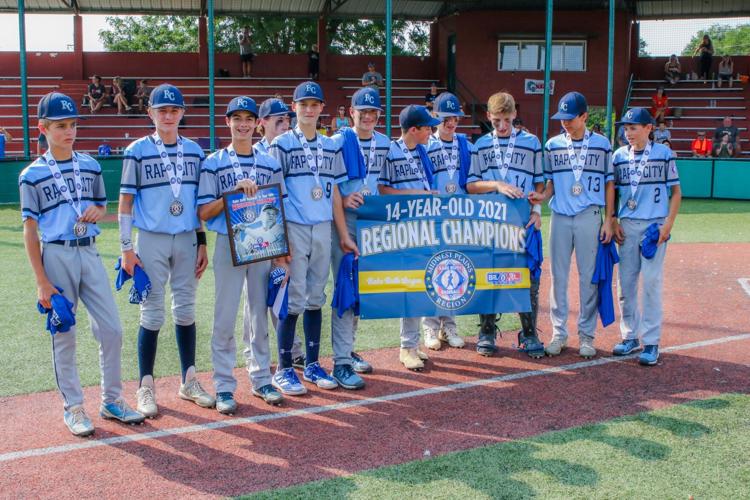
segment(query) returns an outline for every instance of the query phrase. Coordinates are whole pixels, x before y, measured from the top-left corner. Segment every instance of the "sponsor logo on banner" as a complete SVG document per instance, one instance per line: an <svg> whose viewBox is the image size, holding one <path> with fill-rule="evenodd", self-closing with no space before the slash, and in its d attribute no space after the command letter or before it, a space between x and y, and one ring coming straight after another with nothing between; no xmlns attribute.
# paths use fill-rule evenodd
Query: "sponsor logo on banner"
<svg viewBox="0 0 750 500"><path fill-rule="evenodd" d="M525 79L524 86L525 94L544 94L544 80L529 79ZM550 80L549 89L550 95L554 95L555 80Z"/></svg>
<svg viewBox="0 0 750 500"><path fill-rule="evenodd" d="M486 275L487 283L498 286L509 285L515 285L521 283L523 278L521 272L488 272Z"/></svg>

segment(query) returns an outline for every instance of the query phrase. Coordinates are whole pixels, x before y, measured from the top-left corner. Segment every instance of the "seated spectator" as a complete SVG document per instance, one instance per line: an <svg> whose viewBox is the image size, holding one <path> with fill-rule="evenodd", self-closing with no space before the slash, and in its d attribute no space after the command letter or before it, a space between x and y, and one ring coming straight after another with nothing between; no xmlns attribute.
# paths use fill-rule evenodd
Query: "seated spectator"
<svg viewBox="0 0 750 500"><path fill-rule="evenodd" d="M717 128L714 133L714 143L720 143L724 134L729 134L729 141L732 145L735 155L739 154L741 149L739 139L739 131L737 127L732 124L732 118L729 116L725 116L723 120L722 126Z"/></svg>
<svg viewBox="0 0 750 500"><path fill-rule="evenodd" d="M734 72L734 64L732 58L728 55L723 55L718 67L718 87L721 88L724 81L727 81L730 88L733 86L732 76Z"/></svg>
<svg viewBox="0 0 750 500"><path fill-rule="evenodd" d="M151 90L148 86L148 81L145 79L141 79L139 83L135 96L137 103L138 110L140 114L145 114Z"/></svg>
<svg viewBox="0 0 750 500"><path fill-rule="evenodd" d="M381 74L375 70L375 64L371 61L368 65L368 71L362 75L362 86L370 86L374 88L379 89L383 84L383 78Z"/></svg>
<svg viewBox="0 0 750 500"><path fill-rule="evenodd" d="M98 146L98 156L110 156L112 152L111 147L105 140L103 143Z"/></svg>
<svg viewBox="0 0 750 500"><path fill-rule="evenodd" d="M666 124L664 120L658 121L658 128L654 132L654 141L657 143L663 143L666 141L671 141L671 132L666 128Z"/></svg>
<svg viewBox="0 0 750 500"><path fill-rule="evenodd" d="M128 103L127 98L123 90L123 84L122 80L119 76L115 76L112 83L111 92L112 100L113 104L117 106L117 114L123 114L123 112L128 112L132 110L132 108Z"/></svg>
<svg viewBox="0 0 750 500"><path fill-rule="evenodd" d="M712 143L711 139L707 139L704 131L699 131L697 137L692 142L691 146L692 154L694 158L705 158L710 157L712 149Z"/></svg>
<svg viewBox="0 0 750 500"><path fill-rule="evenodd" d="M87 96L89 101L90 111L93 115L100 110L104 103L106 98L106 88L101 82L101 78L97 75L93 75L91 78L91 82L88 86Z"/></svg>
<svg viewBox="0 0 750 500"><path fill-rule="evenodd" d="M313 44L308 52L308 77L312 80L318 80L319 76L319 64L320 56L317 44Z"/></svg>
<svg viewBox="0 0 750 500"><path fill-rule="evenodd" d="M734 147L730 140L730 133L724 133L721 138L720 142L715 144L712 151L712 156L718 158L730 158L734 157Z"/></svg>
<svg viewBox="0 0 750 500"><path fill-rule="evenodd" d="M45 134L41 133L40 134L37 141L37 155L40 156L44 154L47 150L48 149L48 145L47 140Z"/></svg>
<svg viewBox="0 0 750 500"><path fill-rule="evenodd" d="M0 126L0 159L5 158L6 152L6 143L13 139L12 135L4 128Z"/></svg>
<svg viewBox="0 0 750 500"><path fill-rule="evenodd" d="M428 109L428 110L432 111L433 107L433 103L438 95L437 83L432 81L430 91L425 97L425 105Z"/></svg>
<svg viewBox="0 0 750 500"><path fill-rule="evenodd" d="M346 127L351 127L353 126L352 122L350 118L346 116L346 107L342 105L338 107L338 115L332 119L330 127L333 135L340 129Z"/></svg>
<svg viewBox="0 0 750 500"><path fill-rule="evenodd" d="M675 85L679 81L681 73L681 65L676 55L672 54L669 59L665 64L664 68L665 76L665 80L671 85Z"/></svg>
<svg viewBox="0 0 750 500"><path fill-rule="evenodd" d="M652 97L651 113L655 121L657 122L664 119L667 115L669 109L668 106L668 99L665 93L663 86L658 86L656 93Z"/></svg>
<svg viewBox="0 0 750 500"><path fill-rule="evenodd" d="M329 136L329 131L327 127L323 124L322 120L319 119L316 126L317 131L322 135L327 136Z"/></svg>
<svg viewBox="0 0 750 500"><path fill-rule="evenodd" d="M672 149L671 146L671 141L667 140L665 140L662 144L666 146L671 149Z"/></svg>

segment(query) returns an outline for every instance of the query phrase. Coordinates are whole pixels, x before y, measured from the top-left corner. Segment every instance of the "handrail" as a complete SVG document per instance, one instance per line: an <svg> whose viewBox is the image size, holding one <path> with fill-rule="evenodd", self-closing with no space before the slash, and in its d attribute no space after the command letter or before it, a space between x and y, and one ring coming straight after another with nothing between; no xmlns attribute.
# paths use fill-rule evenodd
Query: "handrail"
<svg viewBox="0 0 750 500"><path fill-rule="evenodd" d="M481 122L485 121L483 113L477 120L477 111L486 111L486 104L475 95L458 77L455 78L456 84L456 93L462 101L469 103L469 115L473 123L482 128Z"/></svg>
<svg viewBox="0 0 750 500"><path fill-rule="evenodd" d="M629 102L631 98L634 81L634 74L631 72L630 76L623 105L620 115L623 116L629 105Z"/></svg>

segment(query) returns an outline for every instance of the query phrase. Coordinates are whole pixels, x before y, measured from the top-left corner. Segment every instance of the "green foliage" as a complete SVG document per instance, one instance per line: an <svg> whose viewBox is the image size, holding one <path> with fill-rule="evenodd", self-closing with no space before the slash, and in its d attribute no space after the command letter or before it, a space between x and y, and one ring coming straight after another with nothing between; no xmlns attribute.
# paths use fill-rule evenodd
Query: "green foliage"
<svg viewBox="0 0 750 500"><path fill-rule="evenodd" d="M651 55L648 50L648 45L647 43L643 38L639 39L639 57L651 57Z"/></svg>
<svg viewBox="0 0 750 500"><path fill-rule="evenodd" d="M703 36L707 34L711 38L714 49L714 55L718 56L725 55L745 55L750 53L750 24L744 24L733 27L726 25L718 24L714 24L706 30L701 30L693 36L682 51L681 55L686 56L691 56L702 40Z"/></svg>
<svg viewBox="0 0 750 500"><path fill-rule="evenodd" d="M115 52L198 52L198 18L181 16L148 16L107 17L106 21L110 28L100 30L98 34L105 50Z"/></svg>
<svg viewBox="0 0 750 500"><path fill-rule="evenodd" d="M360 20L356 21L342 20L330 20L327 27L329 42L329 49L332 53L380 55L385 53L386 33L384 20ZM427 23L398 20L394 20L391 33L394 55L408 55L425 56L429 54L429 27Z"/></svg>

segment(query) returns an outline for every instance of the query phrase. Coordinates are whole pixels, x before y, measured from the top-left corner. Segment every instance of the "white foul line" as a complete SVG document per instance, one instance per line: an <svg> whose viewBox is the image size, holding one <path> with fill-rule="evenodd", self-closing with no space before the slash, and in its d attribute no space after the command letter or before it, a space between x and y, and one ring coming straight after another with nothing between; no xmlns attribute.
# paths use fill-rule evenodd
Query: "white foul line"
<svg viewBox="0 0 750 500"><path fill-rule="evenodd" d="M330 412L417 397L461 390L476 387L575 370L614 363L635 358L639 354L632 354L628 356L606 357L558 366L481 379L370 398L277 413L273 413L173 428L137 434L101 439L50 447L25 450L0 454L0 462L8 462L25 458L72 452L80 450L151 440L165 437L220 429L237 426ZM750 333L746 333L663 348L661 352L675 352L741 340L750 339Z"/></svg>
<svg viewBox="0 0 750 500"><path fill-rule="evenodd" d="M746 293L750 296L750 278L738 278L738 281Z"/></svg>

